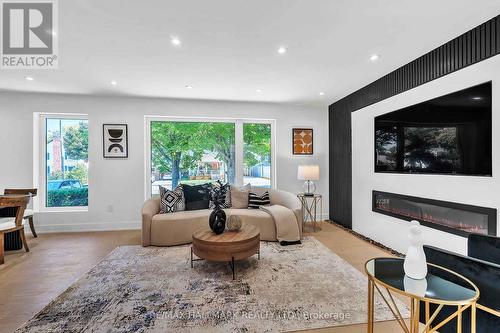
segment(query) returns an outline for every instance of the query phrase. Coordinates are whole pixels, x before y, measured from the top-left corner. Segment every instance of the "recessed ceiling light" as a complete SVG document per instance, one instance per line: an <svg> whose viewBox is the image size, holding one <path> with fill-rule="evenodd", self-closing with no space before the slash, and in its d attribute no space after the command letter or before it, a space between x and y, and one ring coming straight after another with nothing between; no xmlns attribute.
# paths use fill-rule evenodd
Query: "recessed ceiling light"
<svg viewBox="0 0 500 333"><path fill-rule="evenodd" d="M257 93L261 93L264 91L261 89L257 89L256 91Z"/></svg>
<svg viewBox="0 0 500 333"><path fill-rule="evenodd" d="M370 56L369 60L373 62L374 62L380 59L380 55L378 54L374 54Z"/></svg>
<svg viewBox="0 0 500 333"><path fill-rule="evenodd" d="M481 100L484 98L480 96L476 96L471 98L474 100Z"/></svg>
<svg viewBox="0 0 500 333"><path fill-rule="evenodd" d="M320 97L321 96L324 96L325 94L325 92L319 92Z"/></svg>
<svg viewBox="0 0 500 333"><path fill-rule="evenodd" d="M117 81L113 80L111 82L110 80L110 84L113 86L116 86L118 84Z"/></svg>
<svg viewBox="0 0 500 333"><path fill-rule="evenodd" d="M278 51L279 54L285 54L287 51L286 47L282 46L280 47L279 47L277 51Z"/></svg>
<svg viewBox="0 0 500 333"><path fill-rule="evenodd" d="M188 89L192 89L194 88L190 85L186 85L185 88Z"/></svg>
<svg viewBox="0 0 500 333"><path fill-rule="evenodd" d="M25 80L30 81L34 81L34 78L30 76L26 76L25 79Z"/></svg>
<svg viewBox="0 0 500 333"><path fill-rule="evenodd" d="M171 37L171 43L175 46L180 46L181 44L181 40L179 38L175 37Z"/></svg>

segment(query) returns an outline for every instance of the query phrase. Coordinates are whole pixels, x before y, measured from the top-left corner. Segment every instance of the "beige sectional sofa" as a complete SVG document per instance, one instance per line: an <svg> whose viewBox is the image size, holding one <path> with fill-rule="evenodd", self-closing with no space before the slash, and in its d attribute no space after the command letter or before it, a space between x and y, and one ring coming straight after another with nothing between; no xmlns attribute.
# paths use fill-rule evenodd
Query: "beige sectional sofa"
<svg viewBox="0 0 500 333"><path fill-rule="evenodd" d="M169 246L192 243L192 234L197 230L203 227L208 227L208 218L211 212L209 209L201 210L185 211L163 214L159 214L160 206L160 200L157 196L146 201L143 206L142 213L142 246ZM272 217L267 213L258 209L238 209L230 208L224 210L228 218L235 213L240 216L243 223L254 225L260 229L260 239L266 241L276 241L276 228ZM280 190L268 189L264 189L269 190L271 205L281 205L293 210L301 234L302 236L302 228L303 214L301 202L294 194ZM262 193L263 189L252 188L253 192Z"/></svg>

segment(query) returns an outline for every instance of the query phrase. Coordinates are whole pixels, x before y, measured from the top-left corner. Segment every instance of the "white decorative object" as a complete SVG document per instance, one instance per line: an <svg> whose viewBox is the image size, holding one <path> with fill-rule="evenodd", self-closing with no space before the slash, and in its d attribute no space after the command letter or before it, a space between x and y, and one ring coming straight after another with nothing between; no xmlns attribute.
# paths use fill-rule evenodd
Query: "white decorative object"
<svg viewBox="0 0 500 333"><path fill-rule="evenodd" d="M423 245L422 232L420 223L414 220L409 223L411 223L409 237L410 245L406 253L406 256L404 262L404 270L406 275L410 278L418 280L426 278L427 272L427 268L426 257L423 249Z"/></svg>
<svg viewBox="0 0 500 333"><path fill-rule="evenodd" d="M231 215L227 223L227 229L230 231L236 231L240 230L242 226L242 222L240 216L236 215Z"/></svg>

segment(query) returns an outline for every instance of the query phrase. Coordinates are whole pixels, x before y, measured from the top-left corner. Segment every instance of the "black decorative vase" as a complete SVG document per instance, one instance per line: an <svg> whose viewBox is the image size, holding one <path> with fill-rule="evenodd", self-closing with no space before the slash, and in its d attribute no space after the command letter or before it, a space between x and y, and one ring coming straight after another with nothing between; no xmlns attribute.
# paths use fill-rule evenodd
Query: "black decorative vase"
<svg viewBox="0 0 500 333"><path fill-rule="evenodd" d="M226 223L226 215L224 211L225 210L220 209L220 207L216 207L212 212L210 215L209 220L209 225L212 231L217 235L223 233L225 229Z"/></svg>

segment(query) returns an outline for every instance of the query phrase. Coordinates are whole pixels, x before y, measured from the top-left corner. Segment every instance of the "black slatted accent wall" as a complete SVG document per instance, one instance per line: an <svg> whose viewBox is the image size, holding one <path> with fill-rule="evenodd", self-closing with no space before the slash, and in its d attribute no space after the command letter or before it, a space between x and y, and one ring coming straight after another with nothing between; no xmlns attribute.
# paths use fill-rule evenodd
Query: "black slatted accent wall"
<svg viewBox="0 0 500 333"><path fill-rule="evenodd" d="M329 175L329 195L330 219L349 227L351 226L352 214L351 171L351 111L346 108L337 110L333 113L330 105L329 128Z"/></svg>
<svg viewBox="0 0 500 333"><path fill-rule="evenodd" d="M329 174L330 182L329 195L330 219L340 223L348 227L352 227L352 195L351 158L351 118L350 113L393 96L491 57L500 53L500 15L488 21L392 72L336 102L329 106L329 143L330 149Z"/></svg>

